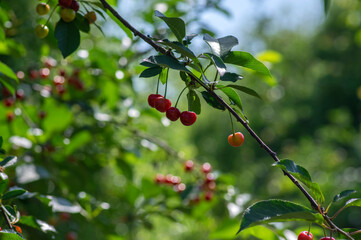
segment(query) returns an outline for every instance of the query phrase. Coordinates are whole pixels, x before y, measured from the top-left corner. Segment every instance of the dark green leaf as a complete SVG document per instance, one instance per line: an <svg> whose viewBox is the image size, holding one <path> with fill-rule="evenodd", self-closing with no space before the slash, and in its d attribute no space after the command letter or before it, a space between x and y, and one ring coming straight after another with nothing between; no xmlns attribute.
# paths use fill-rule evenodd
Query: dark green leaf
<svg viewBox="0 0 361 240"><path fill-rule="evenodd" d="M159 43L167 46L173 49L177 52L184 56L185 56L191 59L196 63L199 63L199 61L192 51L188 48L179 42L171 42L167 40L161 40L163 41L158 41Z"/></svg>
<svg viewBox="0 0 361 240"><path fill-rule="evenodd" d="M180 71L179 73L182 80L187 84L190 82L190 77L189 79L188 75L183 72Z"/></svg>
<svg viewBox="0 0 361 240"><path fill-rule="evenodd" d="M0 149L2 147L3 143L3 138L4 137L0 136Z"/></svg>
<svg viewBox="0 0 361 240"><path fill-rule="evenodd" d="M326 15L328 15L326 14L330 11L329 10L331 4L331 0L324 0L324 11Z"/></svg>
<svg viewBox="0 0 361 240"><path fill-rule="evenodd" d="M86 33L89 33L90 29L90 25L88 19L87 19L82 15L78 13L76 15L75 22L79 30Z"/></svg>
<svg viewBox="0 0 361 240"><path fill-rule="evenodd" d="M4 169L5 168L15 165L17 162L17 157L15 156L10 156L6 157L3 161L0 162L0 167L1 165Z"/></svg>
<svg viewBox="0 0 361 240"><path fill-rule="evenodd" d="M175 59L165 55L155 55L157 56L152 56L146 59L144 59L144 62L148 62L159 65L159 66L164 67L168 67L176 70L183 71L189 73L191 73L185 66Z"/></svg>
<svg viewBox="0 0 361 240"><path fill-rule="evenodd" d="M211 94L206 91L202 91L204 92L201 92L203 97L208 104L214 108L222 110L225 110L225 107L218 102Z"/></svg>
<svg viewBox="0 0 361 240"><path fill-rule="evenodd" d="M189 90L188 95L187 93L188 103L188 110L191 111L195 112L198 116L201 112L201 107L200 100L197 94L194 90Z"/></svg>
<svg viewBox="0 0 361 240"><path fill-rule="evenodd" d="M2 200L7 200L19 197L20 196L26 192L26 190L22 189L13 189L15 190L11 190L7 192L3 195Z"/></svg>
<svg viewBox="0 0 361 240"><path fill-rule="evenodd" d="M158 65L157 64L146 61L142 61L140 64L140 65L150 68L154 67L158 67Z"/></svg>
<svg viewBox="0 0 361 240"><path fill-rule="evenodd" d="M182 41L186 34L186 30L184 21L182 19L178 18L174 18L170 17L171 18L166 17L165 15L160 12L156 10L155 12L155 16L160 18L167 24L170 29L174 34L180 43Z"/></svg>
<svg viewBox="0 0 361 240"><path fill-rule="evenodd" d="M0 233L0 240L23 240L24 238L18 233L14 230L10 230L6 229L5 230L1 230Z"/></svg>
<svg viewBox="0 0 361 240"><path fill-rule="evenodd" d="M243 79L243 76L240 75L235 73L226 72L223 76L220 77L220 80L224 81L228 81L235 82L239 80Z"/></svg>
<svg viewBox="0 0 361 240"><path fill-rule="evenodd" d="M203 40L207 42L207 43L210 47L214 55L215 54L217 56L222 58L229 53L229 52L234 46L238 45L238 39L233 36L228 36L216 39L207 34L205 34Z"/></svg>
<svg viewBox="0 0 361 240"><path fill-rule="evenodd" d="M227 63L251 69L261 74L271 77L271 75L268 69L263 63L259 61L250 54L251 53L246 52L236 51L232 51L224 58L224 62Z"/></svg>
<svg viewBox="0 0 361 240"><path fill-rule="evenodd" d="M307 221L317 223L319 224L323 222L323 218L321 214L312 212L312 210L308 208L298 204L292 202L281 200L267 200L258 202L251 206L246 209L243 216L240 227L239 232L247 228L257 225L271 222L294 221Z"/></svg>
<svg viewBox="0 0 361 240"><path fill-rule="evenodd" d="M203 55L207 57L212 61L220 75L221 76L223 76L226 72L226 66L221 58L213 54L209 53L203 53Z"/></svg>
<svg viewBox="0 0 361 240"><path fill-rule="evenodd" d="M12 70L12 69L2 62L0 60L0 74L2 74L7 77L11 79L16 81L18 83L19 81L16 75Z"/></svg>
<svg viewBox="0 0 361 240"><path fill-rule="evenodd" d="M243 108L241 100L239 96L236 91L231 88L225 87L221 85L218 85L219 89L225 94L229 97L229 98L235 105L239 107L239 108L243 113Z"/></svg>
<svg viewBox="0 0 361 240"><path fill-rule="evenodd" d="M9 181L8 176L4 173L0 172L0 195L2 195L4 193L8 186Z"/></svg>
<svg viewBox="0 0 361 240"><path fill-rule="evenodd" d="M285 171L289 173L297 179L308 187L314 195L317 200L321 203L325 200L322 192L318 184L313 182L312 181L310 175L306 169L300 166L295 164L292 160L284 159L279 162L274 163L273 166L275 166L279 167Z"/></svg>
<svg viewBox="0 0 361 240"><path fill-rule="evenodd" d="M5 154L6 152L4 149L0 148L0 154Z"/></svg>
<svg viewBox="0 0 361 240"><path fill-rule="evenodd" d="M355 190L346 190L338 194L333 198L333 202L336 202L341 200L351 195L352 194L358 192Z"/></svg>
<svg viewBox="0 0 361 240"><path fill-rule="evenodd" d="M133 33L121 22L107 9L106 12L109 17L123 30L130 39L133 39Z"/></svg>
<svg viewBox="0 0 361 240"><path fill-rule="evenodd" d="M22 216L20 219L19 223L36 229L40 230L45 233L50 232L56 232L55 228L47 223L35 218L36 217L30 216Z"/></svg>
<svg viewBox="0 0 361 240"><path fill-rule="evenodd" d="M355 198L348 200L345 204L344 208L350 207L354 206L352 207L361 207L361 199L359 198Z"/></svg>
<svg viewBox="0 0 361 240"><path fill-rule="evenodd" d="M69 23L67 23L62 20L61 20L56 24L55 31L55 36L58 42L58 46L64 58L65 58L75 51L79 46L80 42L80 35L79 30L75 22L76 21L73 21Z"/></svg>
<svg viewBox="0 0 361 240"><path fill-rule="evenodd" d="M227 87L230 87L238 90L250 95L258 98L261 99L261 98L258 93L254 91L255 90L242 86L236 85L230 84L232 85L227 85Z"/></svg>
<svg viewBox="0 0 361 240"><path fill-rule="evenodd" d="M150 68L144 70L140 75L139 77L142 78L148 78L153 77L160 74L162 72L162 68L158 66Z"/></svg>

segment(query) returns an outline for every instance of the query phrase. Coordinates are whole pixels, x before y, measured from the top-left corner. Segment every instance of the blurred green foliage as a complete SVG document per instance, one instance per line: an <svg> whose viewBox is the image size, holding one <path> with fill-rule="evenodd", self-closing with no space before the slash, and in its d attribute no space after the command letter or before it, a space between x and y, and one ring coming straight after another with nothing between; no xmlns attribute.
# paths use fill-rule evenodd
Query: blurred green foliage
<svg viewBox="0 0 361 240"><path fill-rule="evenodd" d="M23 71L25 76L17 87L25 92L24 101L17 100L11 108L0 104L0 134L4 139L4 147L8 154L18 156L19 162L17 168L9 169L10 185L22 187L36 196L15 201L23 216L33 216L56 227L55 239L65 239L69 232L75 232L79 239L103 239L112 240L137 239L234 239L242 212L248 205L261 199L282 198L308 205L306 200L289 180L285 178L277 168L271 167L272 160L246 132L244 145L240 148L231 148L225 140L232 130L228 118L228 113L208 108L202 99L202 113L194 126L187 128L178 123L169 123L163 116L148 106L146 97L155 91L156 79L138 79L139 74L145 69L138 63L153 50L136 39L129 39L117 25L98 18L106 37L93 25L90 34L82 34L80 50L66 59L62 59L53 35L55 23L59 18L57 12L49 23L50 35L44 40L38 40L33 32L36 23L44 23L47 19L36 16L35 7L38 1L37 0L0 1L0 59L16 72ZM319 183L328 203L334 195L345 189L360 189L361 129L361 73L359 69L361 50L361 5L359 1L334 1L324 24L312 37L298 32L286 31L264 36L262 18L256 31L270 50L257 57L270 66L271 72L279 82L273 88L259 80L259 76L243 71L244 84L258 91L264 101L246 96L242 98L244 110L252 128L283 158L289 158L308 169L314 181ZM198 32L213 35L206 23L198 22L199 15L210 8L228 14L218 1L191 3L187 1L155 1L140 1L130 17L125 1L119 1L119 13L127 15L144 33L160 38L169 37L164 24L153 17L155 9L164 9L166 15L181 17ZM198 169L203 162L211 162L217 177L217 187L213 201L194 204L168 187L153 183L156 173L179 175L190 189L196 189L202 177L198 170L191 174L183 172L183 161L193 158ZM289 223L279 225L259 226L246 230L239 235L238 239L277 239L290 229L297 232L308 227L302 223ZM360 228L360 209L349 208L335 220L340 226ZM174 103L182 87L177 73L171 71L169 97ZM36 230L20 223L26 239L51 239L51 234ZM50 77L30 79L30 71L45 68L54 59L58 63L50 67ZM54 84L53 79L65 70L66 88L63 95ZM15 114L15 119L9 123L6 116L9 112ZM185 109L187 104L184 96L178 106ZM323 235L315 226L314 235ZM50 5L54 7L57 1L51 0ZM118 1L110 1L115 7ZM243 130L238 124L236 130Z"/></svg>

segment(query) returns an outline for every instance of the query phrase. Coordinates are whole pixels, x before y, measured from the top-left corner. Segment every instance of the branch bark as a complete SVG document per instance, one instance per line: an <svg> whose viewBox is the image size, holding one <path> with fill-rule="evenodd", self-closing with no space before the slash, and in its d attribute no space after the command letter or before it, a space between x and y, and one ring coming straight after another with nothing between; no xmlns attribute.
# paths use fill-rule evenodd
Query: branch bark
<svg viewBox="0 0 361 240"><path fill-rule="evenodd" d="M265 144L262 140L244 120L234 111L232 107L228 104L216 93L205 83L200 79L191 74L187 74L192 80L197 82L221 104L237 119L249 133L272 158L276 162L280 161L276 153L269 146ZM325 221L333 230L338 232L346 236L349 240L354 240L350 234L344 231L335 225L325 211L320 207L316 201L308 192L292 175L285 171L283 171L284 175L288 177L296 186L300 190L310 203L311 207L322 215ZM134 36L138 36L147 43L151 46L158 52L162 54L167 55L174 58L167 50L157 44L151 39L143 34L133 27L130 23L120 16L118 12L107 3L106 0L100 0L104 8L109 10L112 14L130 30L133 32Z"/></svg>

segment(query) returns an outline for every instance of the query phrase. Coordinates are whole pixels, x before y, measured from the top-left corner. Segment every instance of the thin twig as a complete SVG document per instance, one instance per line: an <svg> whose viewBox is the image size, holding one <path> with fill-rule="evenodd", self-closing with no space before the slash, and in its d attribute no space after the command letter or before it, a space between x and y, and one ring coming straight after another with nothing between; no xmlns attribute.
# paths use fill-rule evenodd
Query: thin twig
<svg viewBox="0 0 361 240"><path fill-rule="evenodd" d="M4 206L4 205L1 204L1 210L7 224L10 229L13 230L13 227L9 218L6 212L6 210Z"/></svg>
<svg viewBox="0 0 361 240"><path fill-rule="evenodd" d="M276 162L280 161L276 153L269 146L265 144L262 140L253 130L248 124L248 123L241 118L233 109L230 105L229 105L217 94L205 83L200 79L196 77L192 74L187 75L194 81L198 83L209 93L235 117L244 127L249 133L260 145L274 160ZM313 209L320 212L325 220L330 226L333 230L337 231L346 236L349 240L354 240L350 235L350 234L337 227L327 215L322 208L320 208L316 201L300 183L289 173L283 170L284 175L285 175L296 185L309 201ZM103 5L105 9L107 9L122 23L130 30L132 31L135 36L138 36L154 48L158 52L171 57L174 58L167 50L161 47L148 37L141 33L120 16L117 11L113 8L104 0L99 0Z"/></svg>

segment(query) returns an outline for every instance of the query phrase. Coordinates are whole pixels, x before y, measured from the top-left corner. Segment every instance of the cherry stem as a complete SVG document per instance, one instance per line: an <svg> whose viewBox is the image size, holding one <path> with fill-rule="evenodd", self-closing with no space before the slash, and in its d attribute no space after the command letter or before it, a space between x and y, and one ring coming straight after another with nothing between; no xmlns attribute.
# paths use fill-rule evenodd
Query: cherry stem
<svg viewBox="0 0 361 240"><path fill-rule="evenodd" d="M52 10L46 22L46 24L45 22L43 29L49 21L55 11L57 7L58 6L60 5L56 5Z"/></svg>
<svg viewBox="0 0 361 240"><path fill-rule="evenodd" d="M187 86L185 87L184 87L182 91L180 93L178 97L176 102L175 107L177 107L178 102L181 96L185 90L186 89L189 87Z"/></svg>
<svg viewBox="0 0 361 240"><path fill-rule="evenodd" d="M350 235L355 235L361 233L361 230L356 230L358 231L350 232Z"/></svg>
<svg viewBox="0 0 361 240"><path fill-rule="evenodd" d="M164 97L165 99L167 94L168 80L169 68L167 68L166 71L167 71L166 74L166 79L165 92Z"/></svg>
<svg viewBox="0 0 361 240"><path fill-rule="evenodd" d="M158 94L159 89L160 75L159 73L157 83L156 94Z"/></svg>
<svg viewBox="0 0 361 240"><path fill-rule="evenodd" d="M233 137L235 137L235 133L233 121L231 113L229 112L230 119L233 133Z"/></svg>
<svg viewBox="0 0 361 240"><path fill-rule="evenodd" d="M308 232L307 236L311 235L310 234L311 224L310 222Z"/></svg>
<svg viewBox="0 0 361 240"><path fill-rule="evenodd" d="M344 207L341 208L329 219L334 220L339 214L339 213L345 209Z"/></svg>

